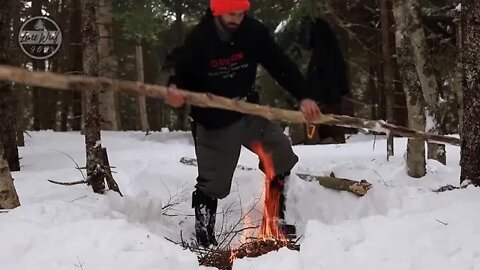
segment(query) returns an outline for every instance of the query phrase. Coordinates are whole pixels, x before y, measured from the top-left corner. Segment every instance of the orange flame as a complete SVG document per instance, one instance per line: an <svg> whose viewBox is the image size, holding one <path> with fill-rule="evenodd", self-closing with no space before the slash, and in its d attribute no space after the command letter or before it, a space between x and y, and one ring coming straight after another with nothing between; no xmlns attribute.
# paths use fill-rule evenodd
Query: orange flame
<svg viewBox="0 0 480 270"><path fill-rule="evenodd" d="M230 263L234 263L233 262L236 258L238 256L236 256L238 252L238 250L236 249L232 249L231 251L230 258L229 256Z"/></svg>
<svg viewBox="0 0 480 270"><path fill-rule="evenodd" d="M279 186L271 184L275 174L271 153L267 153L260 143L256 142L252 144L252 150L258 155L263 167L266 176L262 223L258 238L268 239L266 238L273 238L276 240L284 240L286 239L280 230L279 225L280 198L281 190Z"/></svg>
<svg viewBox="0 0 480 270"><path fill-rule="evenodd" d="M287 241L286 237L282 233L279 226L280 199L281 193L281 187L272 183L275 173L271 153L266 152L262 144L254 142L251 147L254 152L258 155L263 167L265 175L265 189L262 222L257 238L264 240ZM247 233L246 229L241 236L240 242L243 244L249 242L249 238L253 233ZM247 213L244 218L244 228L248 228L252 224L250 218ZM237 258L238 249L231 249L230 262ZM247 250L248 252L248 245Z"/></svg>

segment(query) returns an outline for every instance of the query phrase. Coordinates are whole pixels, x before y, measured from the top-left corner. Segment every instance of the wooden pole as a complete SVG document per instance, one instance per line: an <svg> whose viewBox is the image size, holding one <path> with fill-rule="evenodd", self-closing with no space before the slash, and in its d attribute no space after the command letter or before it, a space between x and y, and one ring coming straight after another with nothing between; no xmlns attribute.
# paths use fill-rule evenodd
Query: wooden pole
<svg viewBox="0 0 480 270"><path fill-rule="evenodd" d="M315 118L307 121L301 112L248 103L243 101L230 99L208 93L197 93L179 89L185 95L187 103L194 106L207 108L208 107L229 110L263 117L275 121L300 124L305 123L310 123L332 125L361 129L366 129L372 131L389 134L389 133L404 137L416 138L431 142L451 144L459 146L461 142L460 138L431 134L394 125L381 120L370 120L342 115L322 114ZM4 80L29 85L62 90L67 90L80 91L84 89L95 89L99 91L103 89L115 91L122 91L139 94L155 98L165 99L167 96L167 88L163 86L147 84L140 82L117 80L101 77L91 77L80 75L63 75L52 72L28 71L20 68L4 65L0 65L0 80Z"/></svg>

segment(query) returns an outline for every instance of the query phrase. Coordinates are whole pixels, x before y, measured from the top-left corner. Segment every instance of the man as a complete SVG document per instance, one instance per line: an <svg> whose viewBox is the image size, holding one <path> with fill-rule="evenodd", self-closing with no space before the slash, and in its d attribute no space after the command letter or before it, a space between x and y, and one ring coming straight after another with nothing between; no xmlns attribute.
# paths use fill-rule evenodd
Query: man
<svg viewBox="0 0 480 270"><path fill-rule="evenodd" d="M167 103L176 108L184 105L185 99L175 88L201 92L207 92L233 99L240 99L250 102L258 102L258 94L254 89L257 67L259 63L286 89L300 101L302 111L307 119L321 114L314 100L307 99L307 85L302 75L295 65L278 47L265 26L255 19L247 17L246 13L250 8L249 0L211 0L210 6L205 15L188 36L183 46L183 51L170 84ZM198 166L198 175L196 189L193 193L192 206L195 210L195 232L198 243L203 246L217 245L214 232L218 199L225 198L230 192L232 178L238 161L242 145L253 151L252 142L260 142L272 155L275 173L272 183L282 187L286 177L299 159L293 152L289 141L279 126L266 119L225 110L192 106L191 115L194 121L193 130ZM283 208L278 215L284 219ZM280 204L284 207L284 196L282 196Z"/></svg>

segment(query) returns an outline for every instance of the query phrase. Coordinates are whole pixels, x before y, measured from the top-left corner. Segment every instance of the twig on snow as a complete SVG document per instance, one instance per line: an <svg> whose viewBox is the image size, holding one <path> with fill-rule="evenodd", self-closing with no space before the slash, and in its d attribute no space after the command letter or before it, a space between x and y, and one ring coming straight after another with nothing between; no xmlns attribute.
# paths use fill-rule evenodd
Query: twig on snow
<svg viewBox="0 0 480 270"><path fill-rule="evenodd" d="M60 182L49 179L48 180L48 181L54 184L56 184L66 186L71 186L81 184L86 184L89 182L85 180L84 180L73 182Z"/></svg>
<svg viewBox="0 0 480 270"><path fill-rule="evenodd" d="M436 221L446 226L447 225L449 224L444 222L443 222L437 219L436 220Z"/></svg>

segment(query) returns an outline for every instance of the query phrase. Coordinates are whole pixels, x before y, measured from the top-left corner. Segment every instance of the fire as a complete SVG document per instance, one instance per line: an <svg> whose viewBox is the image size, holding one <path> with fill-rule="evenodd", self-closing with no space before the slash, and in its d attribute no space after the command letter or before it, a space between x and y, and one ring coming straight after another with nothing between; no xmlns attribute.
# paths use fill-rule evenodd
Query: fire
<svg viewBox="0 0 480 270"><path fill-rule="evenodd" d="M286 240L285 236L282 233L279 226L279 218L280 204L281 186L272 183L275 173L271 153L266 152L262 145L259 143L254 143L252 146L252 150L258 155L262 164L266 179L265 180L265 188L262 223L259 234L259 238L265 239Z"/></svg>
<svg viewBox="0 0 480 270"><path fill-rule="evenodd" d="M272 183L275 173L271 153L265 151L263 145L257 142L254 142L251 147L254 152L258 155L263 167L265 175L265 180L264 199L262 221L257 238L259 240L286 243L287 239L282 232L280 228L279 219L280 206L281 186L275 183ZM242 235L240 241L245 247L247 252L249 248L249 244L255 244L248 240L254 235L248 230L244 230ZM249 217L246 213L244 216L244 228L247 228L253 225ZM230 262L232 262L239 254L239 249L231 249Z"/></svg>

